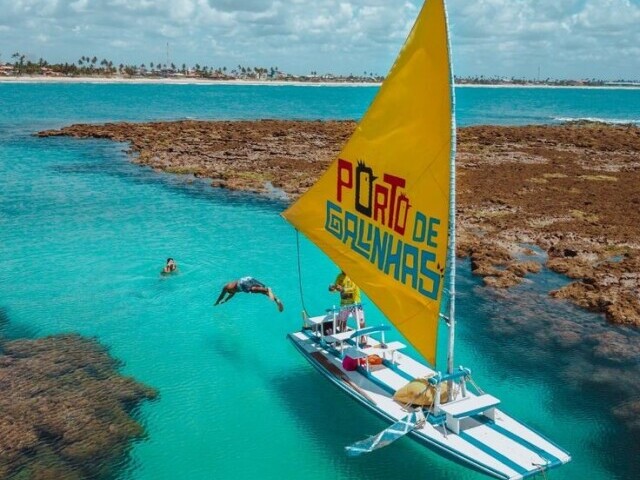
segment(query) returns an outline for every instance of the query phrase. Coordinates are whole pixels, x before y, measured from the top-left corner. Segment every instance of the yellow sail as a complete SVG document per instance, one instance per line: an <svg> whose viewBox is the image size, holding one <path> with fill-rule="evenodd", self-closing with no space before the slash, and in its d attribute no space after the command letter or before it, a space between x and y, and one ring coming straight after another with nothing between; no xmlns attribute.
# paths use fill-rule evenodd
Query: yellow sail
<svg viewBox="0 0 640 480"><path fill-rule="evenodd" d="M444 0L427 0L399 56L373 102L346 145L316 184L282 215L320 248L353 279L413 346L431 363L435 365L438 323L443 291L448 239L452 137L452 91Z"/></svg>

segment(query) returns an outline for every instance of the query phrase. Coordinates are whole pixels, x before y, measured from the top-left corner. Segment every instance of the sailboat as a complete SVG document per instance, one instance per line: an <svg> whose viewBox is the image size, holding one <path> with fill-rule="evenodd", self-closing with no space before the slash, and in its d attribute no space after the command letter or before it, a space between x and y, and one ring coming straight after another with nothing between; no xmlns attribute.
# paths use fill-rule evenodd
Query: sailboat
<svg viewBox="0 0 640 480"><path fill-rule="evenodd" d="M439 453L466 466L500 479L523 479L571 461L567 451L502 411L499 399L481 390L474 382L469 367L454 367L455 313L455 131L453 78L450 63L446 8L443 0L426 0L406 42L387 77L350 139L322 177L283 213L283 217L332 259L368 296L418 355L411 356L405 342L385 340L389 325L363 327L359 321L340 330L339 307L315 316L303 312L303 328L287 335L295 347L323 376L391 424L383 432L346 447L350 456L371 452L407 435ZM446 370L436 368L437 341L440 324L448 331ZM358 317L363 305L349 305L349 318Z"/></svg>

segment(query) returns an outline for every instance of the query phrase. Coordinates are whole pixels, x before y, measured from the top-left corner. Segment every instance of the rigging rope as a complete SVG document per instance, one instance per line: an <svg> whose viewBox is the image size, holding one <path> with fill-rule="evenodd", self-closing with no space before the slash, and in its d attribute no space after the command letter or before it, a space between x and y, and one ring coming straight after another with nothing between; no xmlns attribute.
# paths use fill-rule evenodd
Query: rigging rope
<svg viewBox="0 0 640 480"><path fill-rule="evenodd" d="M483 395L484 393L484 392L475 382L471 376L470 374L468 377L468 380L473 386L480 395Z"/></svg>
<svg viewBox="0 0 640 480"><path fill-rule="evenodd" d="M531 463L535 466L538 467L540 472L545 480L547 480L547 477L546 470L548 466L548 464L541 464Z"/></svg>
<svg viewBox="0 0 640 480"><path fill-rule="evenodd" d="M303 314L308 317L308 314L305 303L304 298L302 280L301 260L300 249L299 231L296 228L296 235L297 257L298 279L301 302L303 309Z"/></svg>

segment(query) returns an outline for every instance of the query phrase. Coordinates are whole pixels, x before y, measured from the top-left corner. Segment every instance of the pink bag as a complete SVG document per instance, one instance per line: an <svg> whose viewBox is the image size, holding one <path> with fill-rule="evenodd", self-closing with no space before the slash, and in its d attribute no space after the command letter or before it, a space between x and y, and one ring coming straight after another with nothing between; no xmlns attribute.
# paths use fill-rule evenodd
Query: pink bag
<svg viewBox="0 0 640 480"><path fill-rule="evenodd" d="M352 358L348 356L345 356L342 362L342 365L345 370L349 371L353 371L357 370L358 364L358 363L357 359Z"/></svg>

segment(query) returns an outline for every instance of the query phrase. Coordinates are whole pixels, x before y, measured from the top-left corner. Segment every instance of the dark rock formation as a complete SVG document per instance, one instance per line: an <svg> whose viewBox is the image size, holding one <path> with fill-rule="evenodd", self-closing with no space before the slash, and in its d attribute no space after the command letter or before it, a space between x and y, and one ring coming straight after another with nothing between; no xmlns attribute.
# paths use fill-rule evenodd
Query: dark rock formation
<svg viewBox="0 0 640 480"><path fill-rule="evenodd" d="M463 128L458 131L457 169L458 215L458 255L471 255L474 274L483 276L487 285L502 288L519 284L527 273L534 273L538 267L520 263L513 253L523 244L537 245L547 252L549 268L575 279L576 283L554 293L555 297L567 299L585 308L604 313L609 322L640 326L640 188L640 128L630 125L611 126L598 123L575 124L513 127L481 126ZM315 182L355 128L355 122L262 121L227 122L186 121L139 124L74 125L62 129L39 132L40 137L61 136L107 138L130 143L134 161L166 172L187 173L211 179L214 186L261 192L267 192L269 183L295 198Z"/></svg>
<svg viewBox="0 0 640 480"><path fill-rule="evenodd" d="M107 478L126 456L131 440L145 435L142 426L129 415L142 400L156 398L155 391L117 373L118 364L97 341L74 335L58 335L32 340L1 341L0 369L0 478L15 479L58 479Z"/></svg>

